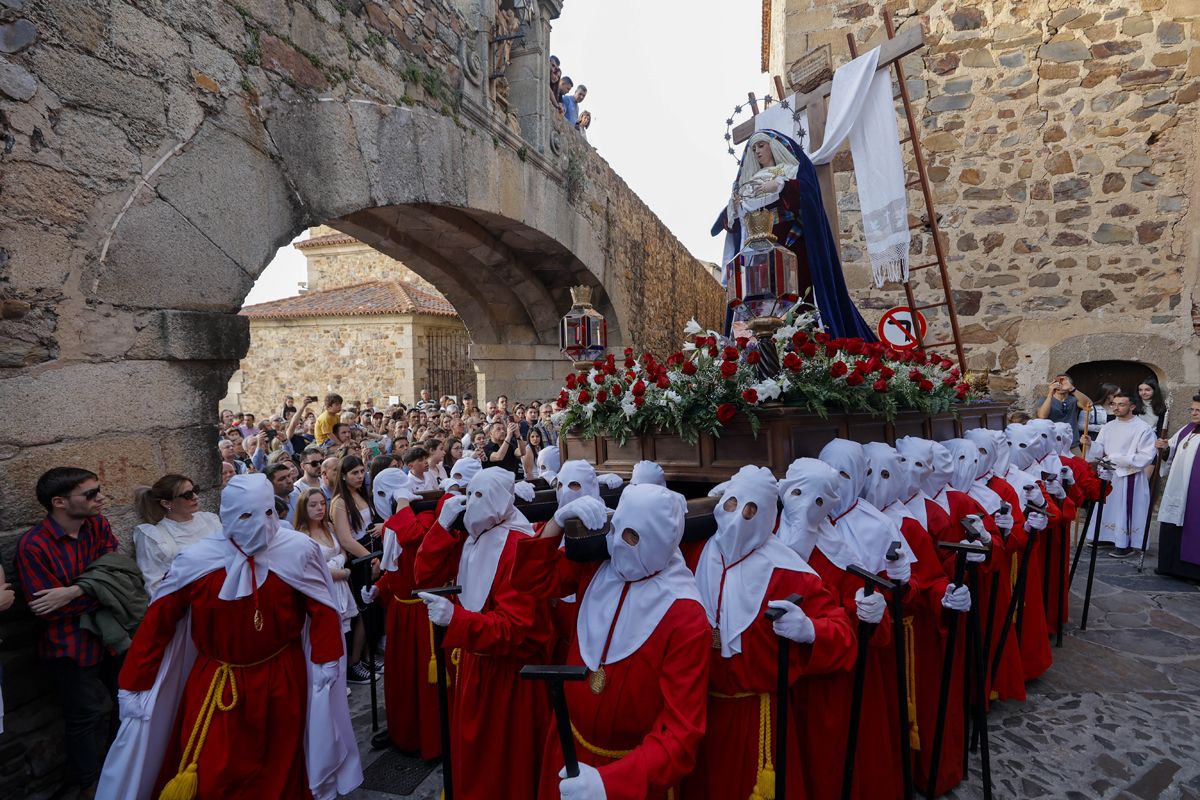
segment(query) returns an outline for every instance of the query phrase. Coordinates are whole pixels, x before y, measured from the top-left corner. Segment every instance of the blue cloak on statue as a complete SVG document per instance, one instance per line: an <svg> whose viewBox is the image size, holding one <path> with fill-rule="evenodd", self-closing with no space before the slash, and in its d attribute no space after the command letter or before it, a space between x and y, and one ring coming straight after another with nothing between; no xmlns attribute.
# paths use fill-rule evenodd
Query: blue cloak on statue
<svg viewBox="0 0 1200 800"><path fill-rule="evenodd" d="M799 163L796 179L799 191L788 194L797 198L798 212L792 226L797 229L807 257L814 299L822 325L832 336L842 338L859 338L869 341L876 341L874 333L863 319L848 294L836 245L821 199L821 192L814 166L799 144L789 137L774 130L764 130L756 132L771 137L787 148ZM728 209L723 209L711 231L713 236L727 230L726 261L740 250L743 243L740 220L728 220ZM725 334L730 332L733 311L727 310ZM748 146L741 161L753 156ZM781 239L785 246L789 246L787 239Z"/></svg>

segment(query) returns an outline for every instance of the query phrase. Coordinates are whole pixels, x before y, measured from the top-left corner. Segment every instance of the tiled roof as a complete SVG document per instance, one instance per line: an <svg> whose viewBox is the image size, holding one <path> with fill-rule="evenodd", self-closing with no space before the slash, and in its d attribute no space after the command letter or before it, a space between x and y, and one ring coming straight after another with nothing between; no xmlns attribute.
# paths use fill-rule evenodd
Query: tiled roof
<svg viewBox="0 0 1200 800"><path fill-rule="evenodd" d="M242 309L241 314L252 319L271 319L398 314L417 314L449 317L458 316L452 306L438 294L393 280L378 280L347 286L308 292L298 296L249 306Z"/></svg>
<svg viewBox="0 0 1200 800"><path fill-rule="evenodd" d="M354 244L359 242L352 236L339 232L331 233L309 238L296 243L292 245L298 249L304 249L327 246Z"/></svg>

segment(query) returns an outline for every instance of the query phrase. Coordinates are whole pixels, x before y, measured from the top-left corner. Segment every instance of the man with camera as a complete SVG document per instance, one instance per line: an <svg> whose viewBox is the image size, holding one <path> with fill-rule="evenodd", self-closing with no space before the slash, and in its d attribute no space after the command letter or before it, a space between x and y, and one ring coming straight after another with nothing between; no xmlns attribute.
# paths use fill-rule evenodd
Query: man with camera
<svg viewBox="0 0 1200 800"><path fill-rule="evenodd" d="M1067 422L1075 429L1080 409L1089 409L1093 404L1088 396L1077 390L1069 375L1062 374L1056 376L1049 384L1046 396L1036 412L1036 417L1040 419L1048 419L1053 422Z"/></svg>
<svg viewBox="0 0 1200 800"><path fill-rule="evenodd" d="M484 454L489 465L504 468L519 477L521 460L524 455L524 441L520 435L520 426L516 423L506 423L497 422L492 424L489 430L490 441L484 446Z"/></svg>

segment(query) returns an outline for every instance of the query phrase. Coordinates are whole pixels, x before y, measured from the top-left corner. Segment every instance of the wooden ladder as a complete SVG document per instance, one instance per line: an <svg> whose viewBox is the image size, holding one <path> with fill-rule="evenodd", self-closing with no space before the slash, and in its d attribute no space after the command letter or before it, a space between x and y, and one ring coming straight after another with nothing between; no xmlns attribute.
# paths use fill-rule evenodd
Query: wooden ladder
<svg viewBox="0 0 1200 800"><path fill-rule="evenodd" d="M900 145L911 144L917 176L905 184L906 189L920 187L926 210L926 220L909 229L927 228L931 236L936 259L910 266L910 278L903 283L906 300L913 317L913 335L916 339L918 349L922 351L954 345L960 371L965 375L967 371L966 359L960 335L957 312L951 286L943 241L934 205L933 194L920 141L918 128L901 59L897 58L892 63L899 89L898 94L908 126L908 136L900 139ZM911 274L934 267L938 269L943 295L942 301L918 305L914 293ZM951 330L951 338L927 343L917 321L917 313L945 307L947 311ZM889 40L897 38L891 11L885 9L882 15ZM852 58L858 58L858 46L853 33L847 33L847 39Z"/></svg>

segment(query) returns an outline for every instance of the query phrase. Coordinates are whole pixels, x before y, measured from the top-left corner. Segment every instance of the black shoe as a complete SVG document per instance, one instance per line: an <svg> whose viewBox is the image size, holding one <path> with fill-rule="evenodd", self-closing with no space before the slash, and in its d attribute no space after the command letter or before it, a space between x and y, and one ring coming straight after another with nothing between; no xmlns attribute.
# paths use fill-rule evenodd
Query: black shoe
<svg viewBox="0 0 1200 800"><path fill-rule="evenodd" d="M364 661L351 666L347 671L347 682L351 684L361 685L370 683L371 678L371 674Z"/></svg>
<svg viewBox="0 0 1200 800"><path fill-rule="evenodd" d="M384 728L372 736L371 741L371 746L373 750L382 750L392 747L392 743L390 737L388 729Z"/></svg>
<svg viewBox="0 0 1200 800"><path fill-rule="evenodd" d="M381 658L378 660L373 662L368 659L364 659L363 664L370 668L378 675L384 673L384 663Z"/></svg>
<svg viewBox="0 0 1200 800"><path fill-rule="evenodd" d="M1134 551L1129 547L1125 547L1121 548L1113 548L1107 555L1111 558L1126 558L1132 555Z"/></svg>

